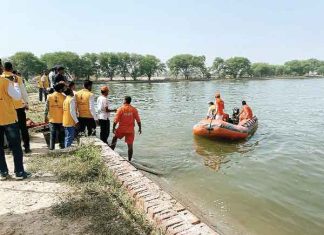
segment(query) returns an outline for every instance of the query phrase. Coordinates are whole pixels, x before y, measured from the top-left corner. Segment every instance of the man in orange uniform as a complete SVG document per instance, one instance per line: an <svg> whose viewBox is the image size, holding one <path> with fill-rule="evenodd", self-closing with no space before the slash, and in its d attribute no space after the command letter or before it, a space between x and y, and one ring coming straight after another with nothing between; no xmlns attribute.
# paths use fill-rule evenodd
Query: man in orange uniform
<svg viewBox="0 0 324 235"><path fill-rule="evenodd" d="M117 141L117 139L121 139L125 136L125 142L127 143L128 147L128 160L131 161L133 153L133 144L135 136L135 130L134 132L135 123L135 119L139 127L139 134L143 133L142 132L141 127L141 123L139 115L137 109L130 105L131 101L131 97L126 95L123 106L118 109L115 118L113 126L113 132L115 135L113 138L112 143L110 147L113 149L115 148ZM117 130L116 127L117 123L118 124L119 124Z"/></svg>
<svg viewBox="0 0 324 235"><path fill-rule="evenodd" d="M246 103L246 101L242 101L242 108L240 113L240 117L239 118L240 122L245 120L249 120L253 118L253 114L252 110Z"/></svg>
<svg viewBox="0 0 324 235"><path fill-rule="evenodd" d="M52 150L56 149L55 148L55 144L57 134L58 135L60 144L60 148L64 148L64 130L62 125L63 121L63 105L65 98L65 97L62 93L65 87L65 85L61 83L57 83L54 87L55 92L49 95L47 101L46 100L45 118L45 122L48 123L49 121L50 135L50 145L49 149Z"/></svg>
<svg viewBox="0 0 324 235"><path fill-rule="evenodd" d="M223 119L224 111L224 102L220 97L220 93L216 93L215 98L216 98L215 102L216 110L216 118L214 119L218 120L222 120Z"/></svg>

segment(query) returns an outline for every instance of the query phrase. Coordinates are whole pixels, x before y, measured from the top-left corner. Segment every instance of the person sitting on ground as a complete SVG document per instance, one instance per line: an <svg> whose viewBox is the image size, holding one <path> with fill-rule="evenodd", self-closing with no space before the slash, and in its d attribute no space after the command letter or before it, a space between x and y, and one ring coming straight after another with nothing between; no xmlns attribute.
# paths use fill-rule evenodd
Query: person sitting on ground
<svg viewBox="0 0 324 235"><path fill-rule="evenodd" d="M88 136L95 135L96 126L98 121L97 115L96 114L95 107L94 94L91 92L92 88L92 81L88 80L84 80L84 89L81 90L77 92L76 93L75 98L76 96L77 107L79 114L79 131L81 132L85 132L86 127L87 129L88 133Z"/></svg>
<svg viewBox="0 0 324 235"><path fill-rule="evenodd" d="M134 132L135 123L135 119L137 123L139 128L139 134L141 134L142 133L140 117L139 116L137 109L131 105L131 98L130 96L126 96L124 100L124 104L117 111L113 125L113 132L115 135L113 138L112 142L110 147L114 150L116 146L117 140L117 139L121 139L124 137L128 147L128 160L130 161L132 160L133 152L133 144L135 136L135 130ZM117 124L118 124L118 128L116 129Z"/></svg>
<svg viewBox="0 0 324 235"><path fill-rule="evenodd" d="M216 108L213 102L209 102L209 104L208 102L209 106L207 114L207 119L213 119L215 118L215 114Z"/></svg>
<svg viewBox="0 0 324 235"><path fill-rule="evenodd" d="M64 129L62 124L63 122L63 104L65 99L65 95L63 95L63 91L65 87L65 85L61 83L54 85L54 88L55 92L49 95L46 103L45 116L45 122L48 123L49 121L50 135L50 144L49 149L54 151L55 147L56 137L58 135L61 150L62 149L64 148Z"/></svg>
<svg viewBox="0 0 324 235"><path fill-rule="evenodd" d="M63 125L65 132L65 148L66 148L72 145L75 135L76 126L78 125L78 120L76 110L76 104L73 92L70 88L67 88L64 93L65 93L66 97L63 104Z"/></svg>
<svg viewBox="0 0 324 235"><path fill-rule="evenodd" d="M115 112L118 110L114 109L109 109L108 100L109 91L109 87L108 86L105 86L101 87L101 96L98 97L97 102L97 106L98 116L100 128L100 138L104 143L108 144L108 139L110 131L110 122L109 118L110 112Z"/></svg>
<svg viewBox="0 0 324 235"><path fill-rule="evenodd" d="M253 118L253 113L251 108L247 105L246 101L242 101L242 107L240 112L239 119L240 122L250 120Z"/></svg>
<svg viewBox="0 0 324 235"><path fill-rule="evenodd" d="M17 77L12 73L13 67L10 62L5 62L4 67L4 71L0 77L0 141L0 180L5 180L9 178L9 172L5 157L4 146L4 136L6 136L8 142L12 152L14 163L14 170L16 179L21 180L29 177L32 175L24 170L23 161L23 153L21 145L21 140L19 130L17 114L12 100L21 100L21 95Z"/></svg>
<svg viewBox="0 0 324 235"><path fill-rule="evenodd" d="M17 76L17 80L19 87L22 99L18 100L13 100L13 103L17 113L18 120L18 124L21 134L24 145L25 153L31 153L30 144L30 139L26 123L26 112L29 108L28 103L29 101L27 91L24 83L22 77L18 76L18 72L14 71L12 72Z"/></svg>
<svg viewBox="0 0 324 235"><path fill-rule="evenodd" d="M215 112L216 116L215 119L218 120L222 120L223 118L225 106L224 108L224 102L221 98L220 93L217 92L215 96L216 100L215 101L216 110Z"/></svg>

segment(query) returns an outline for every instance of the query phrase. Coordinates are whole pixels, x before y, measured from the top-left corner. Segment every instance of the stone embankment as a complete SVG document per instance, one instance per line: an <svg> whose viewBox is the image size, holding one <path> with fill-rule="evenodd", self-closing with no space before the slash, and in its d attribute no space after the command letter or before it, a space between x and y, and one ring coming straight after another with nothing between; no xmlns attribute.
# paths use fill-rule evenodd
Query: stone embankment
<svg viewBox="0 0 324 235"><path fill-rule="evenodd" d="M117 179L121 182L128 192L128 193L134 200L137 207L146 214L149 220L153 221L154 224L168 234L177 234L181 235L188 234L200 234L205 235L210 234L217 235L218 233L213 230L188 210L179 202L170 195L164 191L155 183L138 170L125 159L105 145L99 140L94 140L94 144L101 147L102 155L104 161L106 165L113 173Z"/></svg>

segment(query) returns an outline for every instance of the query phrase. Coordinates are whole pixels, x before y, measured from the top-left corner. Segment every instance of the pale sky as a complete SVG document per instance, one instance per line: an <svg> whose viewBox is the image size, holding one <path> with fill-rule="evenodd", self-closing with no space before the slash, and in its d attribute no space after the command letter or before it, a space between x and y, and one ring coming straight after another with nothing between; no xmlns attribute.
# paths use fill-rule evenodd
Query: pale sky
<svg viewBox="0 0 324 235"><path fill-rule="evenodd" d="M205 55L209 64L217 56L227 58L234 56L242 56L247 57L253 62L266 62L279 64L292 59L299 59L316 58L324 60L324 1L318 0L221 0L163 0L159 1L149 0L106 0L51 0L0 0L2 34L0 38L0 57L7 57L18 51L29 51L39 55L49 52L58 51L72 51L81 54L86 52L121 51L155 55L164 61L176 54L187 53L198 55Z"/></svg>

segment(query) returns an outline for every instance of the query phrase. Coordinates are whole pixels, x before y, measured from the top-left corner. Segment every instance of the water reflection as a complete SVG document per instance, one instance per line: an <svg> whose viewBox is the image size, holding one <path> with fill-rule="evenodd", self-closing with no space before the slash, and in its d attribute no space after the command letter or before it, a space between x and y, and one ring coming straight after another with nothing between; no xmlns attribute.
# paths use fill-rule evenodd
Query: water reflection
<svg viewBox="0 0 324 235"><path fill-rule="evenodd" d="M229 163L232 159L231 158L235 153L242 157L249 157L249 152L253 151L253 149L259 145L260 140L249 139L247 140L233 142L229 142L224 140L212 140L205 138L194 136L194 148L196 153L204 159L204 165L210 168L215 171L219 171L222 165Z"/></svg>
<svg viewBox="0 0 324 235"><path fill-rule="evenodd" d="M213 141L208 139L195 136L194 139L194 145L195 151L198 155L202 157L204 161L204 165L210 168L215 171L219 171L222 164L225 164L231 161L228 157L227 159L228 154L231 154L238 151L238 148L236 144L231 144L220 142Z"/></svg>

